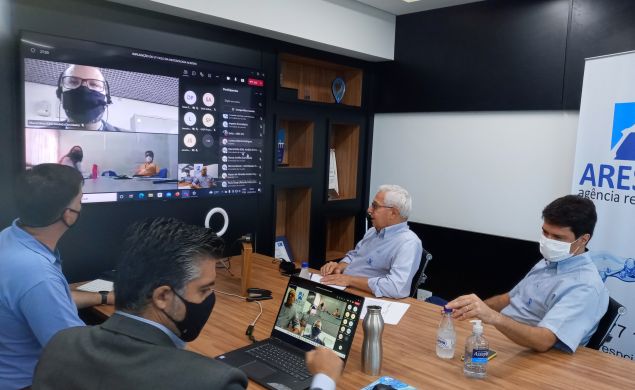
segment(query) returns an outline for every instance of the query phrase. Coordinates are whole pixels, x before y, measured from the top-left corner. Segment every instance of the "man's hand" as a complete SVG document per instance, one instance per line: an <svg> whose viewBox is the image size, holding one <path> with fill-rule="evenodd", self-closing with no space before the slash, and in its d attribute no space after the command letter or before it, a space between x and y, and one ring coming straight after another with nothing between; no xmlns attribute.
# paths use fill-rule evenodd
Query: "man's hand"
<svg viewBox="0 0 635 390"><path fill-rule="evenodd" d="M352 283L352 278L350 275L340 274L332 274L323 277L320 282L324 284L331 285L336 285L346 287L350 286Z"/></svg>
<svg viewBox="0 0 635 390"><path fill-rule="evenodd" d="M452 317L459 320L464 320L473 318L477 318L488 324L494 324L501 315L486 304L477 296L473 294L461 296L450 302L445 307L453 309Z"/></svg>
<svg viewBox="0 0 635 390"><path fill-rule="evenodd" d="M343 262L339 263L338 262L330 261L325 264L325 265L321 267L320 272L322 276L333 274L341 274L347 266L349 264Z"/></svg>
<svg viewBox="0 0 635 390"><path fill-rule="evenodd" d="M343 367L344 363L332 350L324 348L317 348L306 353L306 364L309 371L313 374L322 373L326 375L336 382L339 380Z"/></svg>

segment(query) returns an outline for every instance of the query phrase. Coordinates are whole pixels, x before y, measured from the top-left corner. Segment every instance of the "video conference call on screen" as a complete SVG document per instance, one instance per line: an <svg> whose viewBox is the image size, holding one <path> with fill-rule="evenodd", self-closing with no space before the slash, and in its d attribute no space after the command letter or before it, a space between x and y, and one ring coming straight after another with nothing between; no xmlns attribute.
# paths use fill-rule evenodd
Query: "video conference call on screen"
<svg viewBox="0 0 635 390"><path fill-rule="evenodd" d="M222 195L256 194L261 192L264 121L264 74L260 71L134 49L32 33L22 33L21 44L24 84L25 168L44 163L58 163L76 167L85 178L83 203L142 200L195 198Z"/></svg>
<svg viewBox="0 0 635 390"><path fill-rule="evenodd" d="M286 300L292 289L296 297L292 308L281 307L280 311L276 320L275 329L276 330L305 343L315 346L323 346L333 350L340 358L345 358L344 352L349 350L353 339L363 304L360 298L352 295L348 298L343 298L317 292L298 286L290 285L284 295ZM288 310L291 310L293 315L289 315Z"/></svg>

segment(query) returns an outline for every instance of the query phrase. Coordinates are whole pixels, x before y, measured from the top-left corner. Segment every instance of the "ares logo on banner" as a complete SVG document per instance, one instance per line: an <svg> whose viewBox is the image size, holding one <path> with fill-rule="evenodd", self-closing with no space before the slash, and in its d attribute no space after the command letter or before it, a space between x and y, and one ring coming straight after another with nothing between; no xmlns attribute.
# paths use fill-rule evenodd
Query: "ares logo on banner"
<svg viewBox="0 0 635 390"><path fill-rule="evenodd" d="M572 182L572 193L593 200L598 214L598 221L589 247L591 256L612 297L627 308L627 312L620 317L610 333L611 339L601 347L601 351L635 361L635 122L635 90L629 86L635 85L635 52L626 53L587 59L585 69Z"/></svg>

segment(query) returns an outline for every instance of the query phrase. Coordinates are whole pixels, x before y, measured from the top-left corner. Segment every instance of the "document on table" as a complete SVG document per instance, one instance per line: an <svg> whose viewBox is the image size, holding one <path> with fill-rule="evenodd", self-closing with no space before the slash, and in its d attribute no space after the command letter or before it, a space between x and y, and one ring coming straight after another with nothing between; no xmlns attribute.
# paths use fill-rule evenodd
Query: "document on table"
<svg viewBox="0 0 635 390"><path fill-rule="evenodd" d="M113 282L101 279L97 279L85 284L78 287L77 290L89 292L109 291L113 291Z"/></svg>
<svg viewBox="0 0 635 390"><path fill-rule="evenodd" d="M401 319L408 309L410 305L405 303L389 301L372 298L365 298L364 305L360 315L360 319L364 318L367 310L367 306L381 306L381 312L384 323L394 325L398 324Z"/></svg>
<svg viewBox="0 0 635 390"><path fill-rule="evenodd" d="M312 273L310 279L311 280L316 282L321 283L322 276L321 275L316 273ZM343 290L347 287L335 285L329 285L327 286L332 287L339 290Z"/></svg>

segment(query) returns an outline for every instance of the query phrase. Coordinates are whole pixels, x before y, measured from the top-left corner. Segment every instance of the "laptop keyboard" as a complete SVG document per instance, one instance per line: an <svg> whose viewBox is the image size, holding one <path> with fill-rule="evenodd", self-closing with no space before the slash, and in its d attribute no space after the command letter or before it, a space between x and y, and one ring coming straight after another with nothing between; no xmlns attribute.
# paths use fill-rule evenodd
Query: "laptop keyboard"
<svg viewBox="0 0 635 390"><path fill-rule="evenodd" d="M278 369L300 380L308 379L311 375L308 371L303 357L285 350L273 344L267 343L245 351L249 354L272 365Z"/></svg>

